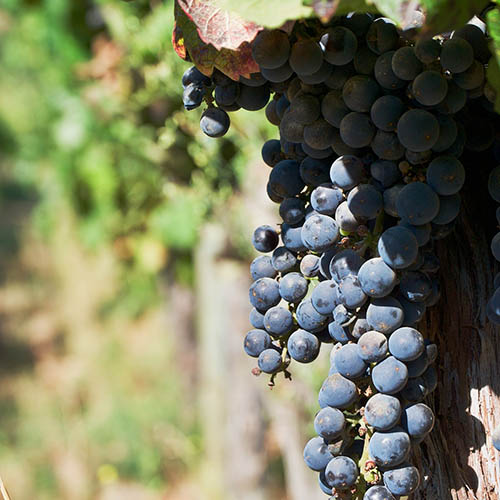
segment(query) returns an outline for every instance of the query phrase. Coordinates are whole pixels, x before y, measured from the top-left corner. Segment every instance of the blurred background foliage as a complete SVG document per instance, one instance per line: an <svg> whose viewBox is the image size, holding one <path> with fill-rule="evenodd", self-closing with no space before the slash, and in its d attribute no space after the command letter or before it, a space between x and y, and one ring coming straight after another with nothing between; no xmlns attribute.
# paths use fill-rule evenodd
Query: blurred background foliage
<svg viewBox="0 0 500 500"><path fill-rule="evenodd" d="M66 0L3 0L0 11L0 473L14 499L230 499L298 498L316 479L311 475L304 476L300 455L307 425L292 427L285 439L273 432L273 419L282 419L285 407L287 424L313 421L299 409L309 402L310 412L315 408L314 394L325 366L297 372L304 386L284 387L269 395L264 381L249 376L252 363L242 354L241 343L247 323L247 266L252 254L247 241L253 225L273 221L260 216L272 214L263 192L265 167L260 164L260 144L273 133L260 114L241 111L233 115L231 132L215 142L198 131L199 112L186 113L182 107L180 78L187 66L171 49L173 1ZM202 340L207 321L199 282L220 277L201 278L205 270L215 269L217 260L206 261L202 234L213 234L211 223L224 228L224 243L218 254L236 265L227 294L243 297L239 310L230 310L224 332L232 335L231 368L219 378L243 372L238 391L250 406L244 415L231 412L224 422L210 416L217 399L203 403L205 371L218 362L206 359ZM255 449L245 452L243 477L233 490L212 484L218 480L211 472L216 455L207 449L227 440L234 449L234 436L227 435L235 418L262 440L247 439ZM221 388L229 407L237 389ZM221 464L233 456L223 450ZM301 406L289 404L299 398Z"/></svg>

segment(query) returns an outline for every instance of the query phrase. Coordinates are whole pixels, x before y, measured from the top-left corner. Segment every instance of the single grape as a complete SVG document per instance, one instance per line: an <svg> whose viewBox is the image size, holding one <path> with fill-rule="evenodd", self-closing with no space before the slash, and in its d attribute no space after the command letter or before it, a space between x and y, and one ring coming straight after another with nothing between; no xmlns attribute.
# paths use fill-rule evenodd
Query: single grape
<svg viewBox="0 0 500 500"><path fill-rule="evenodd" d="M265 107L269 100L270 94L269 89L267 85L256 87L254 87L242 84L240 86L240 90L239 95L236 101L238 105L242 108L246 110L252 111L256 111Z"/></svg>
<svg viewBox="0 0 500 500"><path fill-rule="evenodd" d="M186 110L191 110L195 109L200 106L203 100L205 93L205 88L201 84L191 83L185 87L183 93L183 103Z"/></svg>
<svg viewBox="0 0 500 500"><path fill-rule="evenodd" d="M358 356L367 363L371 363L380 361L385 358L388 351L387 337L381 333L374 330L372 330L365 333L360 337L356 346L358 352Z"/></svg>
<svg viewBox="0 0 500 500"><path fill-rule="evenodd" d="M351 343L342 346L335 354L335 366L340 374L349 379L353 380L364 375L366 371L367 365L364 360L360 357L357 345Z"/></svg>
<svg viewBox="0 0 500 500"><path fill-rule="evenodd" d="M319 313L314 307L310 299L303 299L299 304L296 310L296 319L299 326L303 329L307 331L315 333L323 329L328 320L327 316Z"/></svg>
<svg viewBox="0 0 500 500"><path fill-rule="evenodd" d="M397 208L399 215L403 221L416 225L421 225L432 221L439 211L439 198L433 189L429 185L422 182L413 182L405 186L400 192L397 199Z"/></svg>
<svg viewBox="0 0 500 500"><path fill-rule="evenodd" d="M248 332L245 337L244 344L244 349L247 355L254 357L258 357L265 350L271 347L272 342L271 338L267 332L261 329L255 329Z"/></svg>
<svg viewBox="0 0 500 500"><path fill-rule="evenodd" d="M250 302L258 311L263 312L278 304L281 298L279 294L279 286L277 282L270 278L265 277L259 279L252 284L249 291Z"/></svg>
<svg viewBox="0 0 500 500"><path fill-rule="evenodd" d="M252 55L254 59L261 68L274 69L279 67L287 62L290 52L289 36L283 31L275 29L276 30L264 30L258 33L258 34L252 43Z"/></svg>
<svg viewBox="0 0 500 500"><path fill-rule="evenodd" d="M353 405L357 399L358 395L355 383L337 373L336 374L330 375L323 383L319 393L319 400L320 406L324 407L328 406L340 409L346 409Z"/></svg>
<svg viewBox="0 0 500 500"><path fill-rule="evenodd" d="M366 35L366 41L369 48L376 54L382 54L396 48L399 41L399 35L393 21L382 17L375 20L370 26Z"/></svg>
<svg viewBox="0 0 500 500"><path fill-rule="evenodd" d="M315 255L311 254L306 254L300 262L300 271L303 276L311 278L317 276L319 272L319 257Z"/></svg>
<svg viewBox="0 0 500 500"><path fill-rule="evenodd" d="M192 66L185 71L182 77L182 86L185 88L191 84L194 84L200 86L211 86L211 79L203 74L194 66Z"/></svg>
<svg viewBox="0 0 500 500"><path fill-rule="evenodd" d="M357 275L358 272L364 261L363 257L362 257L352 249L347 249L339 252L333 257L330 263L330 272L333 280L339 283L346 277L350 275Z"/></svg>
<svg viewBox="0 0 500 500"><path fill-rule="evenodd" d="M397 126L398 121L402 114L406 111L406 107L401 99L392 95L384 95L386 96L379 97L373 104L370 111L371 118L376 127L384 131L389 132L395 131Z"/></svg>
<svg viewBox="0 0 500 500"><path fill-rule="evenodd" d="M367 184L359 184L348 193L347 203L350 210L356 217L364 218L369 220L376 218L383 207L383 199L380 193L373 185Z"/></svg>
<svg viewBox="0 0 500 500"><path fill-rule="evenodd" d="M358 477L359 473L358 467L357 467L355 462L351 458L344 456L336 456L328 464L325 471L325 474L328 484L334 488L341 490L349 488L354 485Z"/></svg>
<svg viewBox="0 0 500 500"><path fill-rule="evenodd" d="M301 222L304 218L305 214L305 206L303 201L297 198L287 198L280 204L279 211L280 215L285 223L290 224L297 224Z"/></svg>
<svg viewBox="0 0 500 500"><path fill-rule="evenodd" d="M320 343L317 337L311 333L307 331L299 329L290 335L287 344L288 352L293 360L303 363L309 363L315 360L319 353L320 347Z"/></svg>
<svg viewBox="0 0 500 500"><path fill-rule="evenodd" d="M277 233L271 226L267 225L263 225L258 227L253 234L252 243L254 247L257 251L265 253L273 251L277 246L279 241L279 237Z"/></svg>
<svg viewBox="0 0 500 500"><path fill-rule="evenodd" d="M405 364L393 356L389 356L389 357L377 364L372 370L372 383L379 392L392 395L397 393L404 388L408 380L408 371ZM390 348L390 338L389 340L389 350Z"/></svg>
<svg viewBox="0 0 500 500"><path fill-rule="evenodd" d="M402 145L408 149L415 152L422 152L430 149L437 143L439 136L439 124L436 118L428 111L420 109L411 109L403 114L399 120L397 126L397 132L398 138Z"/></svg>
<svg viewBox="0 0 500 500"><path fill-rule="evenodd" d="M381 87L388 90L395 90L403 88L406 84L406 82L395 75L392 68L392 59L395 53L394 51L389 51L379 56L375 64L374 71L374 75L376 80Z"/></svg>
<svg viewBox="0 0 500 500"><path fill-rule="evenodd" d="M274 250L271 258L271 262L274 269L280 273L285 274L290 271L294 269L297 263L297 258L294 253L285 247L281 246Z"/></svg>
<svg viewBox="0 0 500 500"><path fill-rule="evenodd" d="M404 313L404 319L403 326L413 326L421 320L426 310L425 302L412 302L408 300L403 296L400 293L397 297L397 299L400 303Z"/></svg>
<svg viewBox="0 0 500 500"><path fill-rule="evenodd" d="M250 266L250 272L251 276L254 281L264 277L273 278L277 277L277 272L272 265L271 258L268 256L259 256L253 260Z"/></svg>
<svg viewBox="0 0 500 500"><path fill-rule="evenodd" d="M356 52L358 44L356 37L352 31L342 26L336 26L330 29L321 37L321 44L323 48L325 60L336 66L341 66L347 64L352 61Z"/></svg>
<svg viewBox="0 0 500 500"><path fill-rule="evenodd" d="M388 344L390 353L397 359L405 362L415 360L423 353L425 348L422 334L413 328L407 327L401 327L392 333L389 338L389 342Z"/></svg>
<svg viewBox="0 0 500 500"><path fill-rule="evenodd" d="M280 279L279 286L279 294L284 300L290 303L299 303L304 298L307 293L308 287L308 281L299 273L293 272L287 274Z"/></svg>
<svg viewBox="0 0 500 500"><path fill-rule="evenodd" d="M407 433L401 427L395 427L389 431L383 432L376 431L370 439L369 448L370 454L378 465L384 467L394 467L404 462L408 455L410 450L410 439Z"/></svg>
<svg viewBox="0 0 500 500"><path fill-rule="evenodd" d="M229 106L234 105L236 101L239 94L240 87L238 82L231 82L224 86L220 85L216 86L214 94L216 103L219 106Z"/></svg>
<svg viewBox="0 0 500 500"><path fill-rule="evenodd" d="M345 144L354 148L362 148L368 146L371 142L376 130L369 117L367 114L356 112L352 112L346 115L345 115L340 124L340 135Z"/></svg>
<svg viewBox="0 0 500 500"><path fill-rule="evenodd" d="M357 157L350 155L345 155L336 159L331 166L330 175L332 183L342 189L347 190L352 188L361 182L364 172L364 167L362 161Z"/></svg>
<svg viewBox="0 0 500 500"><path fill-rule="evenodd" d="M263 161L270 167L274 167L282 158L281 145L279 140L272 139L265 142L262 148L261 152ZM275 100L271 102L276 102Z"/></svg>
<svg viewBox="0 0 500 500"><path fill-rule="evenodd" d="M404 318L403 310L400 303L393 297L390 296L386 297L372 299L366 311L366 319L371 328L385 334L389 334L391 333L402 325Z"/></svg>
<svg viewBox="0 0 500 500"><path fill-rule="evenodd" d="M468 69L472 64L474 60L474 53L471 45L466 40L457 37L448 40L443 43L440 56L441 65L444 69L453 73L460 73Z"/></svg>
<svg viewBox="0 0 500 500"><path fill-rule="evenodd" d="M380 256L388 266L394 269L402 269L407 267L413 263L417 256L418 252L418 243L416 238L411 231L401 226L393 226L382 233L378 242L378 251ZM398 202L401 197L401 193L405 190L403 188L398 197Z"/></svg>
<svg viewBox="0 0 500 500"><path fill-rule="evenodd" d="M401 275L399 290L403 297L410 302L424 302L430 294L432 289L432 285L430 280L424 273L416 271L418 272L405 272Z"/></svg>
<svg viewBox="0 0 500 500"><path fill-rule="evenodd" d="M429 223L424 224L416 226L404 221L400 221L398 224L406 228L412 232L416 238L419 248L425 245L429 242L431 233L431 224Z"/></svg>
<svg viewBox="0 0 500 500"><path fill-rule="evenodd" d="M329 450L328 446L322 437L315 437L309 440L304 449L304 460L307 466L314 471L323 471L333 457Z"/></svg>
<svg viewBox="0 0 500 500"><path fill-rule="evenodd" d="M230 119L226 111L215 107L209 107L202 115L200 121L200 129L208 136L214 138L219 138L226 134L230 126Z"/></svg>
<svg viewBox="0 0 500 500"><path fill-rule="evenodd" d="M349 108L345 104L340 91L335 90L331 90L321 101L321 112L325 120L332 125L338 128L340 125L342 118L350 112Z"/></svg>
<svg viewBox="0 0 500 500"><path fill-rule="evenodd" d="M302 94L292 100L290 106L290 112L293 119L303 125L313 124L320 116L321 109L319 100L314 96L306 94Z"/></svg>
<svg viewBox="0 0 500 500"><path fill-rule="evenodd" d="M401 79L410 81L416 78L422 70L422 64L415 54L415 48L410 46L406 46L398 49L394 54L391 62L392 70L397 77Z"/></svg>
<svg viewBox="0 0 500 500"><path fill-rule="evenodd" d="M293 317L291 313L287 308L280 306L275 306L266 311L264 318L264 327L269 334L276 336L282 336L288 333L293 328Z"/></svg>
<svg viewBox="0 0 500 500"><path fill-rule="evenodd" d="M316 187L322 184L330 182L330 168L329 164L323 161L309 157L306 157L300 164L299 173L304 183L312 187Z"/></svg>
<svg viewBox="0 0 500 500"><path fill-rule="evenodd" d="M360 112L368 112L373 104L379 96L381 92L380 87L374 79L365 75L357 75L348 79L342 89L342 96L347 107L353 111Z"/></svg>
<svg viewBox="0 0 500 500"><path fill-rule="evenodd" d="M365 415L366 422L376 430L379 431L386 431L391 429L397 425L400 419L401 413L401 405L399 399L393 396L379 393L370 397L365 407Z"/></svg>
<svg viewBox="0 0 500 500"><path fill-rule="evenodd" d="M340 410L331 407L327 407L320 410L316 416L314 422L315 432L321 437L327 441L331 441L340 436L345 426L345 418L343 414Z"/></svg>
<svg viewBox="0 0 500 500"><path fill-rule="evenodd" d="M282 160L274 166L269 175L269 183L272 190L277 194L283 198L293 197L299 194L304 188L304 182L300 174L300 164L294 160Z"/></svg>
<svg viewBox="0 0 500 500"><path fill-rule="evenodd" d="M319 70L321 67L323 60L323 53L318 43L312 40L299 40L292 45L289 59L289 63L292 69L299 75L310 75Z"/></svg>
<svg viewBox="0 0 500 500"><path fill-rule="evenodd" d="M283 366L283 362L281 357L281 353L271 347L262 351L258 357L258 366L261 371L265 373L272 374L276 373L281 370Z"/></svg>
<svg viewBox="0 0 500 500"><path fill-rule="evenodd" d="M332 494L332 489L328 484L326 480L326 478L324 470L320 472L318 476L318 483L320 487L320 488L325 494L330 495Z"/></svg>
<svg viewBox="0 0 500 500"><path fill-rule="evenodd" d="M437 40L433 39L419 39L416 43L414 49L415 55L420 61L426 65L429 65L437 61L438 61L441 51L441 44Z"/></svg>
<svg viewBox="0 0 500 500"><path fill-rule="evenodd" d="M437 71L428 70L421 73L413 80L412 87L412 93L416 100L421 104L427 106L434 106L439 104L447 96L448 86L446 79Z"/></svg>
<svg viewBox="0 0 500 500"><path fill-rule="evenodd" d="M323 252L333 246L339 237L339 229L334 219L325 215L317 214L308 218L302 227L301 237L304 245L309 249L316 252Z"/></svg>
<svg viewBox="0 0 500 500"><path fill-rule="evenodd" d="M395 469L390 470L383 472L383 477L384 483L387 488L393 495L402 496L407 496L416 491L420 483L420 475L417 468L409 464L404 464Z"/></svg>
<svg viewBox="0 0 500 500"><path fill-rule="evenodd" d="M317 187L312 191L310 200L312 208L318 213L326 215L334 215L338 206L343 200L343 194L340 189L329 184L325 184Z"/></svg>
<svg viewBox="0 0 500 500"><path fill-rule="evenodd" d="M314 122L304 127L304 142L309 146L316 149L326 149L332 145L335 129L326 121L322 119L319 119Z"/></svg>
<svg viewBox="0 0 500 500"><path fill-rule="evenodd" d="M331 314L333 310L340 302L336 283L330 279L319 283L314 289L311 295L311 301L313 306L320 314L327 315Z"/></svg>
<svg viewBox="0 0 500 500"><path fill-rule="evenodd" d="M380 257L376 257L368 260L359 268L358 277L361 287L365 293L371 297L380 298L389 295L397 284L397 277L395 272Z"/></svg>
<svg viewBox="0 0 500 500"><path fill-rule="evenodd" d="M434 414L428 406L422 403L411 405L403 409L401 420L401 425L411 438L422 438L429 434L433 428L435 419Z"/></svg>

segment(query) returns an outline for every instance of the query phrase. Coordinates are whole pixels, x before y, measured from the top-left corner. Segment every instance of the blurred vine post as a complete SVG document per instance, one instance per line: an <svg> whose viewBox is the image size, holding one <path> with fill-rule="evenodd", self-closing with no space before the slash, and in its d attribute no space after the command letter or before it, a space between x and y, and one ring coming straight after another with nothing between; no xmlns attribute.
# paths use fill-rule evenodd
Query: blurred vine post
<svg viewBox="0 0 500 500"><path fill-rule="evenodd" d="M240 347L248 324L247 296L250 228L276 217L261 188L268 171L259 158L259 144L273 133L261 116L240 111L234 118L230 135L216 142L199 133L199 112L185 113L181 99L181 75L187 67L172 50L173 2L102 0L6 0L0 7L0 367L0 474L15 500L81 500L298 499L313 488L315 477L297 466L315 402L313 397L323 366L295 374L302 387L300 406L294 402L299 396L285 386L270 393L264 382L249 376L252 365ZM284 437L280 423L286 414L288 434Z"/></svg>

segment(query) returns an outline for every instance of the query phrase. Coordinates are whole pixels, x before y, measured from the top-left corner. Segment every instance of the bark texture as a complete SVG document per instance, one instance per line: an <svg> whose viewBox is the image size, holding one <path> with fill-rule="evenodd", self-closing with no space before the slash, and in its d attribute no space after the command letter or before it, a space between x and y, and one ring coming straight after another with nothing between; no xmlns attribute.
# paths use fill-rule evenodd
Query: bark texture
<svg viewBox="0 0 500 500"><path fill-rule="evenodd" d="M495 206L489 201L484 174L477 175L480 162L468 166L468 177L478 185L468 185L464 192L461 218L455 232L437 244L437 253L441 261L441 299L438 305L428 310L424 332L439 345L438 372L438 387L430 404L436 413L436 424L432 433L415 452L416 461L423 476L422 486L414 496L414 500L477 500L498 500L500 496L500 469L498 465L499 455L491 444L491 430L500 423L500 379L499 375L500 343L499 329L486 322L486 304L492 292L494 265L489 246L496 224L494 217Z"/></svg>

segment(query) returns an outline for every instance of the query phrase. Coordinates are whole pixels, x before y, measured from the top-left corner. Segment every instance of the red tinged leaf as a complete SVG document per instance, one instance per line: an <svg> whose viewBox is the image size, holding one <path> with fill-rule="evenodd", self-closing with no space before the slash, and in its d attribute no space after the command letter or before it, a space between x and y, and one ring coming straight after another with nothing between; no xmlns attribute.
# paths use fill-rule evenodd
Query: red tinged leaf
<svg viewBox="0 0 500 500"><path fill-rule="evenodd" d="M241 46L244 42L251 42L262 28L254 23L243 20L239 15L221 9L214 5L211 0L177 0L179 6L186 15L196 26L199 36L203 42L213 45L217 50L226 49L234 50Z"/></svg>
<svg viewBox="0 0 500 500"><path fill-rule="evenodd" d="M176 23L173 36L174 49L184 60L188 54L192 61L203 74L210 76L215 67L234 80L238 80L240 75L249 78L251 73L259 72L259 68L252 56L250 43L246 42L241 43L237 50L232 50L225 48L218 50L211 44L205 43L200 37L196 25L185 13L176 1L175 10Z"/></svg>
<svg viewBox="0 0 500 500"><path fill-rule="evenodd" d="M175 21L172 36L172 44L177 55L185 61L187 57L187 54L184 37L183 36L182 31Z"/></svg>

